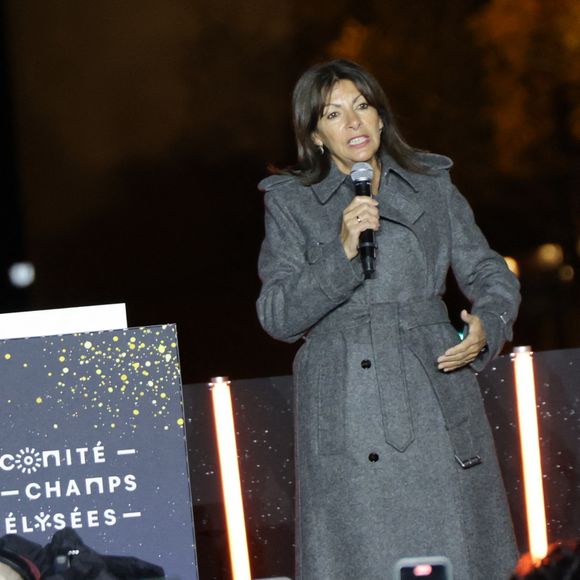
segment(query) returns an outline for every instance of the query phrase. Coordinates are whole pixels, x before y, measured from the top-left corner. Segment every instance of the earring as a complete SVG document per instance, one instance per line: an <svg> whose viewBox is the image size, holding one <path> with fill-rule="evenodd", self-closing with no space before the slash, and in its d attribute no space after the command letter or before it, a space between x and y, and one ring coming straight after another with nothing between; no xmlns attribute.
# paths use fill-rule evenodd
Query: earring
<svg viewBox="0 0 580 580"><path fill-rule="evenodd" d="M323 145L319 145L318 147L319 149L319 153L322 155L324 155L324 147Z"/></svg>

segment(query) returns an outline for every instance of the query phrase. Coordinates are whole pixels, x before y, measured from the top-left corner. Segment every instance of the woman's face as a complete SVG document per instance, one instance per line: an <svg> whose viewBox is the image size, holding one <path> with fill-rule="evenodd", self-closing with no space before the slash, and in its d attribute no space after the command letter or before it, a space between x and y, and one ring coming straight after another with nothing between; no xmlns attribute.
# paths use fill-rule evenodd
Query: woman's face
<svg viewBox="0 0 580 580"><path fill-rule="evenodd" d="M375 156L380 146L380 135L383 127L383 123L376 109L368 104L365 98L353 82L349 80L344 79L336 82L329 93L322 115L312 136L314 143L318 146L322 145L328 149L332 158L341 172L349 174L353 164L357 162L369 162L377 169L377 164Z"/></svg>

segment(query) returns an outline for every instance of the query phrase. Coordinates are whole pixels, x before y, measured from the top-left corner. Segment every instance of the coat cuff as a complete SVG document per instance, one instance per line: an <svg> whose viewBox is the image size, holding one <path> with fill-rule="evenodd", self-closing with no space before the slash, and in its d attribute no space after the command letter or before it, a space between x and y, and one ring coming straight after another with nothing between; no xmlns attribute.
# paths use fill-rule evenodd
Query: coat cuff
<svg viewBox="0 0 580 580"><path fill-rule="evenodd" d="M512 331L506 313L500 315L487 311L479 311L474 310L471 314L476 314L481 320L484 329L487 342L487 348L484 348L470 365L476 372L481 372L489 362L499 354L506 341L512 339Z"/></svg>
<svg viewBox="0 0 580 580"><path fill-rule="evenodd" d="M356 257L352 260L348 260L339 237L331 242L324 244L320 242L311 243L307 251L307 261L312 267L314 276L325 295L334 303L340 303L350 298L354 289L363 282L364 276L360 260Z"/></svg>

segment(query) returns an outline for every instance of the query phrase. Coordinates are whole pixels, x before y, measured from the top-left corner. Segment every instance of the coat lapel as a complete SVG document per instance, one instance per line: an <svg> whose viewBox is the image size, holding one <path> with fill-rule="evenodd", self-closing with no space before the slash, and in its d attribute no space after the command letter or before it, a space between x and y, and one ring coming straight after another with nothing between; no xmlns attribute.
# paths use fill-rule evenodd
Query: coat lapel
<svg viewBox="0 0 580 580"><path fill-rule="evenodd" d="M336 165L332 163L329 173L322 181L314 184L311 187L317 199L324 209L323 214L326 222L323 228L325 231L335 233L337 228L339 232L342 219L342 212L352 199L354 195L354 187L348 175L344 174L337 169Z"/></svg>
<svg viewBox="0 0 580 580"><path fill-rule="evenodd" d="M415 189L407 180L402 179L397 172L389 171L386 175L386 185L383 189L382 187L378 197L379 204L379 212L382 217L401 224L411 229L425 210L409 194L417 193Z"/></svg>
<svg viewBox="0 0 580 580"><path fill-rule="evenodd" d="M378 199L380 203L379 209L381 217L394 221L412 229L414 224L424 212L424 208L418 203L418 191L414 174L405 170L396 163L393 158L384 154L381 159L383 177Z"/></svg>
<svg viewBox="0 0 580 580"><path fill-rule="evenodd" d="M431 212L433 208L425 207L426 201L425 194L420 185L420 179L416 175L401 168L391 159L383 159L384 183L380 190L378 198L379 204L379 211L382 218L396 222L410 229L417 239L425 257L425 264L427 268L428 284L432 284L434 279L433 265L437 264L438 248L437 237L432 230L434 224L423 214Z"/></svg>

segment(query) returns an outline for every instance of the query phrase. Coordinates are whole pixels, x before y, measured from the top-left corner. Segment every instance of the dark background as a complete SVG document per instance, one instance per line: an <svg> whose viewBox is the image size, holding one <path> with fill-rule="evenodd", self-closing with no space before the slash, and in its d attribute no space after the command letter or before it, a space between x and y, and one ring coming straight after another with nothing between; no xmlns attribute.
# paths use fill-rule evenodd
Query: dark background
<svg viewBox="0 0 580 580"><path fill-rule="evenodd" d="M254 303L260 289L255 264L263 231L262 197L255 187L270 163L285 165L295 161L289 102L293 84L307 65L339 55L359 60L377 76L390 97L404 135L415 146L451 156L455 160L454 180L474 207L480 225L497 251L518 260L524 300L514 342L542 350L579 346L580 158L580 10L575 0L537 0L509 5L495 0L447 0L440 2L408 2L404 0L279 0L275 3L262 0L101 0L97 2L26 0L2 1L1 99L0 312L126 302L130 326L177 322L184 382L203 382L216 374L242 378L288 374L294 347L275 343L257 325ZM7 267L21 259L34 263L37 280L25 290L12 287L7 278ZM546 258L539 248L545 243L556 244ZM453 312L461 303L451 294Z"/></svg>

